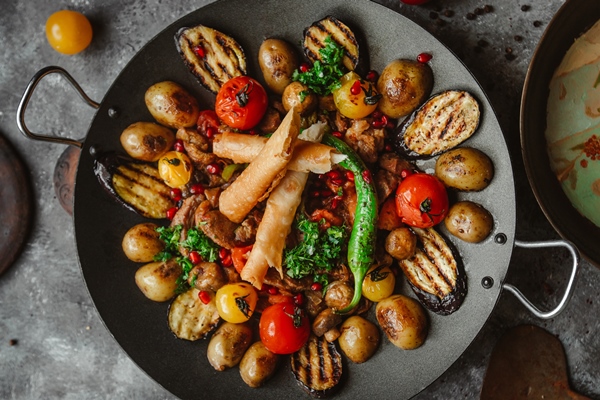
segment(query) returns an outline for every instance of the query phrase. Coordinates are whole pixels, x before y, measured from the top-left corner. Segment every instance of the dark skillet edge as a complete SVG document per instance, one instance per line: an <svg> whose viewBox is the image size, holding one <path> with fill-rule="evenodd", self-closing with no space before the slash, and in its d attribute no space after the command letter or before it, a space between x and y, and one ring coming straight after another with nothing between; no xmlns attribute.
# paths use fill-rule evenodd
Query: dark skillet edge
<svg viewBox="0 0 600 400"><path fill-rule="evenodd" d="M527 71L522 91L520 113L520 135L522 156L529 183L539 205L550 224L563 239L573 242L584 258L594 265L600 268L600 249L597 245L597 241L600 236L600 229L576 210L564 193L555 175L551 170L545 143L546 111L550 79L573 41L593 25L600 17L600 8L597 3L586 0L568 0L553 17L541 38L534 52ZM565 31L566 26L569 35L559 35L559 31ZM543 151L540 151L540 143L543 143Z"/></svg>

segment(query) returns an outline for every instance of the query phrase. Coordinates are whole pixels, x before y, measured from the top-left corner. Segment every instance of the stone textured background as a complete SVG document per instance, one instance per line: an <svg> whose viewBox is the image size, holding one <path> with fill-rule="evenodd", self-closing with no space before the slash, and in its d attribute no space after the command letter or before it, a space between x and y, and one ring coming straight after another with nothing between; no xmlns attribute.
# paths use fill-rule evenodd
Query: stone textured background
<svg viewBox="0 0 600 400"><path fill-rule="evenodd" d="M0 279L0 399L169 399L174 398L144 374L122 351L104 327L85 289L77 259L71 217L59 206L52 184L54 167L65 146L25 140L16 129L15 114L20 97L28 81L37 70L48 65L61 65L74 76L92 98L99 101L122 68L147 41L176 19L201 6L208 1L181 2L157 0L54 1L36 0L3 0L0 15L0 37L2 41L0 56L0 131L16 148L31 171L31 183L35 200L35 216L31 234L20 258ZM528 184L520 154L518 121L521 90L529 61L546 26L564 0L435 0L423 7L406 6L395 0L379 2L415 21L448 46L469 68L485 89L496 111L508 142L514 165L517 195L517 238L524 240L541 240L558 238L538 206ZM417 399L477 398L494 344L506 329L526 322L542 326L560 339L566 350L571 385L577 392L600 399L600 270L584 260L572 301L561 315L549 321L535 319L510 294L504 293L485 327L463 356ZM83 104L63 80L55 76L42 82L30 106L27 121L32 131L76 138L84 136L94 111ZM567 277L568 258L563 250L537 252L516 249L506 281L519 287L538 304L548 308L554 305ZM77 10L89 16L94 28L94 38L90 48L81 54L70 57L55 53L46 42L44 31L45 20L52 12L65 8ZM494 10L470 20L466 16L487 4Z"/></svg>

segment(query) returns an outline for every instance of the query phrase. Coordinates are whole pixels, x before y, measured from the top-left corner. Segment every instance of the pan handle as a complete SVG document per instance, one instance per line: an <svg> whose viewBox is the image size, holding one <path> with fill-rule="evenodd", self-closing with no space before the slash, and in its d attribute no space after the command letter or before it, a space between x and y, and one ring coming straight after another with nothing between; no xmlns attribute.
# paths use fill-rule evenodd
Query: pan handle
<svg viewBox="0 0 600 400"><path fill-rule="evenodd" d="M559 303L554 309L547 311L542 311L538 308L528 299L523 295L519 289L512 285L504 283L502 287L510 292L533 314L539 318L546 319L550 319L558 315L564 309L572 294L576 277L578 272L580 256L578 251L572 243L564 240L543 241L533 242L526 242L515 240L515 245L519 247L526 248L566 247L572 255L572 270L568 281L567 286L562 298Z"/></svg>
<svg viewBox="0 0 600 400"><path fill-rule="evenodd" d="M55 143L71 145L83 148L83 142L79 140L37 134L30 131L25 124L25 112L35 88L40 81L49 74L58 73L63 75L84 101L93 108L98 109L100 104L90 99L80 86L70 74L62 68L57 66L48 66L38 71L32 78L27 86L18 106L17 113L17 125L22 134L28 138L36 140L46 141Z"/></svg>

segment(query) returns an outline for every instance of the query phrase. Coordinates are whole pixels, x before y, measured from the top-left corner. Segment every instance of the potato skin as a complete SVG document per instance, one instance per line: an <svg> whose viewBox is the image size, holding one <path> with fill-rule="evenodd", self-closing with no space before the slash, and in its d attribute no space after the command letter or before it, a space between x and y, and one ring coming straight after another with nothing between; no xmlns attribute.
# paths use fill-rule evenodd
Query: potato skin
<svg viewBox="0 0 600 400"><path fill-rule="evenodd" d="M238 364L241 360L252 341L252 330L248 323L234 324L236 323L224 322L213 335L209 343L207 350L207 358L215 370L222 371Z"/></svg>
<svg viewBox="0 0 600 400"><path fill-rule="evenodd" d="M135 274L135 282L144 295L151 300L158 302L163 302L169 300L175 295L175 291L177 287L177 279L181 273L181 268L177 262L173 260L163 262L154 262L146 264L138 269Z"/></svg>
<svg viewBox="0 0 600 400"><path fill-rule="evenodd" d="M156 161L163 155L170 150L175 140L175 134L170 129L152 122L137 122L130 125L121 133L120 140L123 149L133 158L140 160L152 162Z"/></svg>
<svg viewBox="0 0 600 400"><path fill-rule="evenodd" d="M303 115L307 115L315 109L318 104L318 98L314 93L310 92L307 86L299 82L293 82L285 87L282 97L282 103L285 110L289 111L292 107L296 107L296 111ZM303 92L309 93L301 100L301 93Z"/></svg>
<svg viewBox="0 0 600 400"><path fill-rule="evenodd" d="M122 242L122 247L125 254L131 261L138 262L143 262L147 263L153 261L155 255L164 249L164 243L159 239L160 235L156 230L158 225L151 223L140 223L129 229L124 236Z"/></svg>
<svg viewBox="0 0 600 400"><path fill-rule="evenodd" d="M488 237L493 227L493 218L489 211L479 204L469 201L462 201L456 203L450 208L449 212L444 221L446 227L450 233L464 241L471 243L479 243Z"/></svg>
<svg viewBox="0 0 600 400"><path fill-rule="evenodd" d="M437 159L435 167L435 175L447 186L463 191L478 191L482 190L488 186L493 178L494 172L493 164L487 155L478 149L465 147L453 149L443 154Z"/></svg>
<svg viewBox="0 0 600 400"><path fill-rule="evenodd" d="M299 64L297 55L293 47L287 42L280 39L270 38L263 41L259 49L258 56L259 65L265 81L270 90L279 95L283 94L284 90L292 81L293 72L298 68Z"/></svg>
<svg viewBox="0 0 600 400"><path fill-rule="evenodd" d="M239 364L240 374L244 382L250 387L255 388L262 386L275 372L280 356L268 350L261 341L259 341L252 344L244 354Z"/></svg>
<svg viewBox="0 0 600 400"><path fill-rule="evenodd" d="M424 342L427 336L429 323L424 309L419 302L409 297L399 294L388 297L376 305L376 316L379 324L392 344L402 349L408 350L420 347Z"/></svg>
<svg viewBox="0 0 600 400"><path fill-rule="evenodd" d="M395 119L408 115L424 102L430 94L433 87L433 73L429 65L412 60L397 59L388 64L382 72L377 82L377 90L382 96L378 104L378 109L387 116Z"/></svg>
<svg viewBox="0 0 600 400"><path fill-rule="evenodd" d="M362 363L370 359L377 349L379 344L380 338L379 330L376 325L362 317L358 316L352 316L344 321L340 328L341 334L338 340L339 347L351 361L355 363Z"/></svg>
<svg viewBox="0 0 600 400"><path fill-rule="evenodd" d="M145 102L148 109L157 122L163 125L174 128L193 127L197 122L200 110L197 99L190 94L183 87L176 83L171 81L163 81L150 86L145 93Z"/></svg>
<svg viewBox="0 0 600 400"><path fill-rule="evenodd" d="M412 257L415 253L417 241L416 236L408 227L401 227L391 231L386 238L385 243L385 248L388 253L397 260L403 260Z"/></svg>

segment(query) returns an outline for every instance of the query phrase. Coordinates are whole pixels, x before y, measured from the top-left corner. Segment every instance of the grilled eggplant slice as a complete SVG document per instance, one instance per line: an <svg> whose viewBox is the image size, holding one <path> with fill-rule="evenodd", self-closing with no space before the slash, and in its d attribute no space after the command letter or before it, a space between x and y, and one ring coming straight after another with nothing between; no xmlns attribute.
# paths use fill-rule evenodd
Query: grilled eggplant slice
<svg viewBox="0 0 600 400"><path fill-rule="evenodd" d="M304 30L304 40L303 47L306 57L313 62L318 60L322 62L322 54L318 51L326 46L325 40L329 35L332 40L345 49L345 53L343 63L346 68L351 71L357 67L359 59L359 45L356 36L348 26L332 16L328 16L316 22Z"/></svg>
<svg viewBox="0 0 600 400"><path fill-rule="evenodd" d="M209 303L205 304L198 299L199 290L192 288L176 297L169 307L168 320L169 326L171 330L178 338L193 341L206 337L208 333L215 329L220 320L217 308L213 297Z"/></svg>
<svg viewBox="0 0 600 400"><path fill-rule="evenodd" d="M327 342L323 337L319 338L311 334L306 344L297 352L292 355L291 360L291 368L294 375L301 387L302 387L315 397L320 398L326 397L334 392L342 376L342 361L340 353L337 350L334 343Z"/></svg>
<svg viewBox="0 0 600 400"><path fill-rule="evenodd" d="M108 153L101 156L94 161L94 172L103 187L117 200L127 208L138 213L147 218L161 219L166 217L167 211L176 205L170 196L170 188L162 181L154 164L130 159L115 153Z"/></svg>
<svg viewBox="0 0 600 400"><path fill-rule="evenodd" d="M467 293L467 278L459 259L441 235L432 228L424 229L412 228L418 238L418 243L415 255L408 259L398 262L416 295L426 308L440 315L448 315L459 309Z"/></svg>
<svg viewBox="0 0 600 400"><path fill-rule="evenodd" d="M432 157L456 146L471 137L478 127L480 119L480 107L476 99L469 92L457 90L448 90L434 96L424 103L420 108L415 111L401 124L396 133L394 143L398 151L404 155L413 158L423 158Z"/></svg>
<svg viewBox="0 0 600 400"><path fill-rule="evenodd" d="M222 85L230 79L237 76L246 75L247 69L245 53L242 47L231 37L212 28L202 25L191 27L186 27L179 30L176 35L176 41L177 47L185 63L193 74L198 78L202 85L212 92L217 93Z"/></svg>

